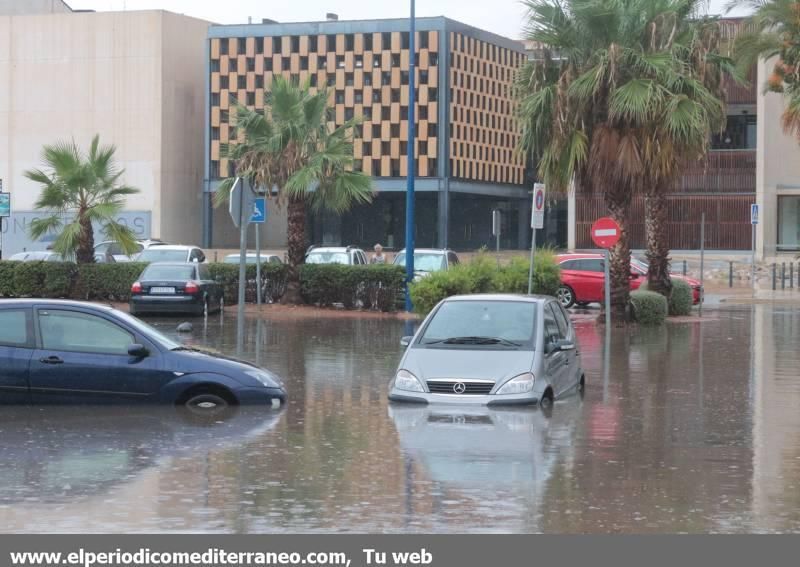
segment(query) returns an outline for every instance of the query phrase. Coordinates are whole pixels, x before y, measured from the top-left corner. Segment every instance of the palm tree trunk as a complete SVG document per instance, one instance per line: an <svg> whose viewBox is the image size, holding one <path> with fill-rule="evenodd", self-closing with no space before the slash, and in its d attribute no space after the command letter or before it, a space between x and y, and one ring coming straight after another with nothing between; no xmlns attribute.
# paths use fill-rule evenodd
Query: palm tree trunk
<svg viewBox="0 0 800 567"><path fill-rule="evenodd" d="M288 242L288 268L286 292L280 301L285 304L299 304L303 302L300 292L300 267L304 261L306 245L305 237L306 209L304 200L294 198L289 201L288 208L288 228L287 232Z"/></svg>
<svg viewBox="0 0 800 567"><path fill-rule="evenodd" d="M87 263L94 263L94 247L93 228L91 222L86 216L85 209L80 209L78 213L78 219L81 229L78 239L78 246L76 252L76 260L78 264Z"/></svg>
<svg viewBox="0 0 800 567"><path fill-rule="evenodd" d="M621 231L620 239L610 251L610 255L611 313L612 319L616 322L627 322L629 318L630 278L630 261L631 255L629 243L628 224L630 213L630 198L626 197L617 200L614 195L606 194L606 204L613 219L619 224Z"/></svg>
<svg viewBox="0 0 800 567"><path fill-rule="evenodd" d="M669 250L667 232L667 226L668 214L666 197L662 187L656 186L655 190L645 195L645 223L647 248L646 255L649 263L648 284L648 289L668 297L671 291L672 285L669 272Z"/></svg>

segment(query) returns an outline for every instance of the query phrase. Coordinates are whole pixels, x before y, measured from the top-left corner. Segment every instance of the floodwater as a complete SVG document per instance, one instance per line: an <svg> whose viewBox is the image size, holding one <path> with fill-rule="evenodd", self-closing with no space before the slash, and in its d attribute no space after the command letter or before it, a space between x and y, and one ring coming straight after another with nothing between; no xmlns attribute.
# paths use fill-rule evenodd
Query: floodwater
<svg viewBox="0 0 800 567"><path fill-rule="evenodd" d="M286 380L291 402L283 409L242 408L234 417L212 424L194 423L170 408L108 409L4 408L0 423L0 531L37 532L512 532L773 532L800 531L800 308L760 305L705 312L705 322L672 323L659 330L613 330L608 365L603 364L604 337L588 320L577 323L587 380L587 394L558 401L549 417L537 409L492 410L458 407L406 407L387 404L386 386L401 353L399 338L408 332L408 323L392 319L362 318L247 320L240 355L278 372ZM181 340L231 353L238 349L234 317L195 322L195 331ZM172 335L178 319L151 321Z"/></svg>

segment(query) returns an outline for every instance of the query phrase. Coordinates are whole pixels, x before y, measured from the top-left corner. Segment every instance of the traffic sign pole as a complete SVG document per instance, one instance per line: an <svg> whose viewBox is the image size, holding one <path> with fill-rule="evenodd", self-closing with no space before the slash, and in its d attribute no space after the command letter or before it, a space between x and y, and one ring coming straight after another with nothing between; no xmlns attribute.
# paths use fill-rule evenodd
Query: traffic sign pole
<svg viewBox="0 0 800 567"><path fill-rule="evenodd" d="M605 300L605 318L606 332L610 332L611 320L610 312L611 308L610 285L610 250L606 248L605 253L604 270L605 288L604 292Z"/></svg>
<svg viewBox="0 0 800 567"><path fill-rule="evenodd" d="M755 269L756 243L756 229L759 219L759 205L755 203L751 205L751 279L751 284L753 295L755 295L756 284L755 277L756 270Z"/></svg>
<svg viewBox="0 0 800 567"><path fill-rule="evenodd" d="M534 183L532 210L531 221L532 237L529 272L528 293L530 295L532 291L536 242L536 230L543 228L544 220L545 188L545 184Z"/></svg>
<svg viewBox="0 0 800 567"><path fill-rule="evenodd" d="M255 226L256 250L256 276L257 298L257 305L262 305L262 291L261 268L261 253L260 230L260 223L256 223Z"/></svg>
<svg viewBox="0 0 800 567"><path fill-rule="evenodd" d="M617 222L611 218L607 217L599 218L592 226L591 231L591 236L594 243L599 247L605 249L604 273L605 301L605 320L607 332L610 328L611 322L610 312L611 308L610 289L610 249L620 240L621 230Z"/></svg>

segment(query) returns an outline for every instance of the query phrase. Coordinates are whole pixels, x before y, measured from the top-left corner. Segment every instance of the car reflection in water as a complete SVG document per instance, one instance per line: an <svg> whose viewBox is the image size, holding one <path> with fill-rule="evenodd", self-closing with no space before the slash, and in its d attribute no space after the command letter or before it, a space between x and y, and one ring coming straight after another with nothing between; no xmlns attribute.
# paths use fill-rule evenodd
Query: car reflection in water
<svg viewBox="0 0 800 567"><path fill-rule="evenodd" d="M0 452L3 456L3 465L0 469L0 506L22 501L34 503L66 502L81 497L103 494L124 483L132 483L145 471L160 464L166 458L187 456L201 459L213 451L235 447L274 428L284 412L278 410L266 410L262 407L234 407L212 417L196 415L183 408L97 407L62 407L26 408L5 406L0 416Z"/></svg>
<svg viewBox="0 0 800 567"><path fill-rule="evenodd" d="M560 465L571 466L573 433L581 414L582 400L578 395L562 402L552 414L534 408L514 409L494 409L478 406L411 406L391 405L388 411L395 424L405 456L421 468L429 479L438 485L439 491L456 490L463 494L472 492L493 518L497 516L496 510L502 506L514 506L515 502L527 507L538 504L548 482ZM507 531L510 526L496 526Z"/></svg>

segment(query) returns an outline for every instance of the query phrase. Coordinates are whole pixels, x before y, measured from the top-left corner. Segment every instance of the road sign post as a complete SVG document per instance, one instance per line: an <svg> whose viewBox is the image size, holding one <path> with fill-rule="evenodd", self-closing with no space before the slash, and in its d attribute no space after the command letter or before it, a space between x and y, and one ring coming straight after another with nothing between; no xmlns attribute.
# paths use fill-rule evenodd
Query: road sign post
<svg viewBox="0 0 800 567"><path fill-rule="evenodd" d="M261 305L263 300L262 293L261 264L261 252L260 229L260 225L266 222L266 197L255 197L254 204L250 220L250 222L255 224L256 254L256 278L257 300L257 305Z"/></svg>
<svg viewBox="0 0 800 567"><path fill-rule="evenodd" d="M754 295L756 286L755 277L756 270L755 269L756 235L756 229L759 222L759 205L754 202L751 206L751 284Z"/></svg>
<svg viewBox="0 0 800 567"><path fill-rule="evenodd" d="M534 266L536 242L536 230L543 228L544 220L545 194L545 184L535 183L534 185L531 222L532 234L532 238L530 260L528 288L528 295L532 293L533 284Z"/></svg>
<svg viewBox="0 0 800 567"><path fill-rule="evenodd" d="M610 295L610 248L617 244L621 235L621 230L616 221L608 217L599 218L592 226L591 231L591 236L594 243L599 247L605 249L604 273L605 301L605 318L606 328L609 329L611 324L610 311L611 304Z"/></svg>
<svg viewBox="0 0 800 567"><path fill-rule="evenodd" d="M500 262L499 254L500 250L501 226L501 211L498 209L494 209L492 212L492 232L496 239L496 250L498 266L499 268Z"/></svg>

